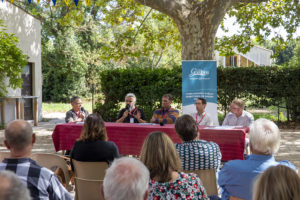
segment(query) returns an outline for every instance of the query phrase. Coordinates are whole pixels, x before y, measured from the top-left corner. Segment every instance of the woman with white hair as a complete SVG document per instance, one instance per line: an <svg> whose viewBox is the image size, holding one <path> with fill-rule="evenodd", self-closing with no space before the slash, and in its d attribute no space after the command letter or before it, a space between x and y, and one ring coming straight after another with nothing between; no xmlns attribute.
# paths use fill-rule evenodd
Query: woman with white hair
<svg viewBox="0 0 300 200"><path fill-rule="evenodd" d="M279 129L275 123L266 119L263 118L256 120L250 128L250 145L251 155L247 156L244 160L234 160L227 162L219 173L218 183L222 190L222 199L229 199L230 196L240 198L246 200L252 200L252 191L253 183L258 175L262 173L267 169L272 166L276 166L280 164L285 165L295 170L295 166L288 161L275 161L274 154L279 150L280 142L280 133Z"/></svg>
<svg viewBox="0 0 300 200"><path fill-rule="evenodd" d="M125 100L126 106L120 111L116 122L121 123L146 123L145 116L143 110L137 107L136 106L136 96L132 93L128 93L127 95L126 93Z"/></svg>

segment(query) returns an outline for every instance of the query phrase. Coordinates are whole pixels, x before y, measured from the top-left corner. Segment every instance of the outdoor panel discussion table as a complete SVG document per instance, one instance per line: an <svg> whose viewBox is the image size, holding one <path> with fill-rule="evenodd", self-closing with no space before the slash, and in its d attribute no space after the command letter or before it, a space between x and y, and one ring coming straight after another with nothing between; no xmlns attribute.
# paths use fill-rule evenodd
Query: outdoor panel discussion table
<svg viewBox="0 0 300 200"><path fill-rule="evenodd" d="M113 141L118 147L120 155L139 155L144 140L148 134L154 131L161 131L167 134L171 138L174 143L182 143L174 128L174 124L167 124L163 126L148 124L138 124L122 123L106 122L105 124L109 141ZM249 129L248 127L220 127L222 126L213 127L199 126L200 138L207 141L213 141L219 145L222 155L222 161L227 161L235 159L244 159L245 136ZM57 124L53 132L52 137L55 148L56 151L65 150L71 150L76 139L80 137L81 131L83 124L67 123L69 124Z"/></svg>

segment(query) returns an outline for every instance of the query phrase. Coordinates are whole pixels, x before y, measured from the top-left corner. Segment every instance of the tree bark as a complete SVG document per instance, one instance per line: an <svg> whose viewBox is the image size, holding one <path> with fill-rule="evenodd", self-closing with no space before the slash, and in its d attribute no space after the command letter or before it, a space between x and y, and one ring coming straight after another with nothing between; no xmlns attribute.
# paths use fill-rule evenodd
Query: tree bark
<svg viewBox="0 0 300 200"><path fill-rule="evenodd" d="M234 4L239 2L244 3L249 3L253 2L255 3L267 1L268 0L135 0L139 3L150 7L168 15L174 20L178 28L181 37L182 51L182 60L212 60L214 55L214 43L217 30L228 9L232 7Z"/></svg>

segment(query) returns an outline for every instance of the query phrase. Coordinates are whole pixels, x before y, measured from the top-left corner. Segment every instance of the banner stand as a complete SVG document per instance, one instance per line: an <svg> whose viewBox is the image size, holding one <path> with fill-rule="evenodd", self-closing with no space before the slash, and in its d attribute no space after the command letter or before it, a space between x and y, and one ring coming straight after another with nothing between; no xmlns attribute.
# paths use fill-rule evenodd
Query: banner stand
<svg viewBox="0 0 300 200"><path fill-rule="evenodd" d="M182 60L182 96L183 114L188 114L197 113L195 105L197 98L201 97L206 99L207 103L205 111L210 114L214 123L217 127L219 124L218 120L217 103L217 62L213 60Z"/></svg>

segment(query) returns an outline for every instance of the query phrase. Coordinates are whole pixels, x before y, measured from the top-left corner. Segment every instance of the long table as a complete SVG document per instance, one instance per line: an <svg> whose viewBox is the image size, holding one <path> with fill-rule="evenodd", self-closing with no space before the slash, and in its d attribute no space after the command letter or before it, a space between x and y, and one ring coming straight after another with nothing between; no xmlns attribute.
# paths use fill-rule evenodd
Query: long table
<svg viewBox="0 0 300 200"><path fill-rule="evenodd" d="M118 147L120 154L127 155L139 155L144 140L148 134L154 131L161 131L166 133L171 138L174 143L181 143L181 141L175 130L174 125L166 125L162 126L158 125L147 125L123 123L106 122L105 124L109 141L113 141ZM245 136L249 129L248 127L230 127L232 128L208 127L203 126L199 127L200 139L216 142L220 147L222 154L222 160L225 161L236 159L243 159L244 157ZM55 148L56 151L63 150L71 150L77 138L79 138L83 124L67 123L69 124L57 124L53 132L52 137Z"/></svg>

